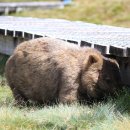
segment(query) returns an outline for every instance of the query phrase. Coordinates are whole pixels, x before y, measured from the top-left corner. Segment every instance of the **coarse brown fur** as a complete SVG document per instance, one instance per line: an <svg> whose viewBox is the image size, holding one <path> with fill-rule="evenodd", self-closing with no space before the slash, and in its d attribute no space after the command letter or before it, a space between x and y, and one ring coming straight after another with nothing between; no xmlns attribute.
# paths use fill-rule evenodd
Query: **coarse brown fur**
<svg viewBox="0 0 130 130"><path fill-rule="evenodd" d="M112 95L117 92L120 88L121 79L120 76L119 68L118 64L114 61L106 58L102 56L100 52L94 49L88 48L86 47L82 48L76 45L72 44L59 40L51 38L40 38L24 42L17 46L14 52L7 62L5 71L7 80L10 87L17 102L20 103L23 101L31 100L40 103L44 103L53 102L57 100L63 103L71 103L78 100L85 100L85 101L101 99L109 95Z"/></svg>

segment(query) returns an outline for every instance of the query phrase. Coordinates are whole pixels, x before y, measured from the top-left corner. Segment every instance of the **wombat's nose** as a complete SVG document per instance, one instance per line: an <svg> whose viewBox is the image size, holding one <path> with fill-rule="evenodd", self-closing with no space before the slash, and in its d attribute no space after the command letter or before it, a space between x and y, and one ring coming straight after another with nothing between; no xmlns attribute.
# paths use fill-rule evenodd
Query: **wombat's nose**
<svg viewBox="0 0 130 130"><path fill-rule="evenodd" d="M125 83L121 82L117 84L117 88L122 89L123 89L124 84Z"/></svg>
<svg viewBox="0 0 130 130"><path fill-rule="evenodd" d="M120 87L122 88L126 85L123 83L124 82L120 83Z"/></svg>

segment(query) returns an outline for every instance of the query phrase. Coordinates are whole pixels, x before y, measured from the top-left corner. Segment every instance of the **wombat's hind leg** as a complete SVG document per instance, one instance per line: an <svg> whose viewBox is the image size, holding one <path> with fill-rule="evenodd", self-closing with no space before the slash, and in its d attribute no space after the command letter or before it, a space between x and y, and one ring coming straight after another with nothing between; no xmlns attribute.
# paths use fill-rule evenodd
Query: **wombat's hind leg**
<svg viewBox="0 0 130 130"><path fill-rule="evenodd" d="M60 90L59 94L59 98L60 102L64 103L62 104L66 103L69 104L73 103L77 101L77 89L78 85L76 84L71 85L73 86L67 86L67 83L66 86L62 86L64 87Z"/></svg>
<svg viewBox="0 0 130 130"><path fill-rule="evenodd" d="M28 101L26 97L24 97L24 96L19 90L15 89L13 89L13 95L15 99L15 105L18 105L23 106L28 105Z"/></svg>
<svg viewBox="0 0 130 130"><path fill-rule="evenodd" d="M64 94L66 93L62 94L64 93L61 94L60 92L59 100L61 103L66 104L66 103L69 104L73 103L77 101L76 93L75 92L72 92L68 93Z"/></svg>
<svg viewBox="0 0 130 130"><path fill-rule="evenodd" d="M79 86L80 85L76 82L77 78L77 74L76 76L75 71L71 73L70 74L70 69L66 69L64 75L62 77L62 85L61 85L62 87L59 92L59 101L64 104L65 103L70 104L76 102L77 102L77 90Z"/></svg>

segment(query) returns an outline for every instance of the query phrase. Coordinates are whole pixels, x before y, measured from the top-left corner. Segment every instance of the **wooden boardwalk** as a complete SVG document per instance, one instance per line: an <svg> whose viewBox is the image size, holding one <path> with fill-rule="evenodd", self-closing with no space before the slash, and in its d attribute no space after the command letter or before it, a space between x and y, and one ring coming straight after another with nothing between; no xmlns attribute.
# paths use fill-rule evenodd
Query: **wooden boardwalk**
<svg viewBox="0 0 130 130"><path fill-rule="evenodd" d="M37 37L44 36L53 37L66 40L82 46L90 46L96 48L105 54L109 54L124 57L130 57L130 28L112 27L114 26L99 25L88 23L78 21L74 22L61 19L45 19L29 18L17 17L1 16L0 19L0 34L4 36L19 37L17 38L32 39ZM13 52L3 52L1 53L6 53L10 55Z"/></svg>
<svg viewBox="0 0 130 130"><path fill-rule="evenodd" d="M44 2L46 1L42 2L0 2L0 13L3 14L8 14L12 12L17 12L27 9L37 9L35 8L42 9L47 9L58 8L62 8L66 5L71 3L71 1L63 0L65 1L56 1Z"/></svg>
<svg viewBox="0 0 130 130"><path fill-rule="evenodd" d="M20 42L31 39L44 36L52 37L65 40L75 44L78 44L80 46L89 46L93 48L95 48L102 52L105 56L113 57L117 59L119 61L122 71L122 76L125 83L130 85L130 28L115 27L113 26L99 25L88 23L78 21L74 22L66 20L60 19L47 19L27 18L17 17L1 16L0 19L0 53L11 55L14 49Z"/></svg>

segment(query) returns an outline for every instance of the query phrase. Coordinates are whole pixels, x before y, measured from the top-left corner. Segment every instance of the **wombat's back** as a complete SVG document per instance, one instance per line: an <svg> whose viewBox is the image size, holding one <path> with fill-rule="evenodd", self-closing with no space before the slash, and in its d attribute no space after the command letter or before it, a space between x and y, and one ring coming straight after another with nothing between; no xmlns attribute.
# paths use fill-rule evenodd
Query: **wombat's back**
<svg viewBox="0 0 130 130"><path fill-rule="evenodd" d="M41 52L45 51L43 52L48 51L46 52L50 51L50 52L54 51L65 50L70 50L68 49L73 50L79 50L80 48L80 47L74 44L71 44L65 41L60 40L52 38L44 37L42 38L38 38L33 40L27 41L24 42L17 47L16 48L14 53L18 51L23 51L32 52L34 51Z"/></svg>

